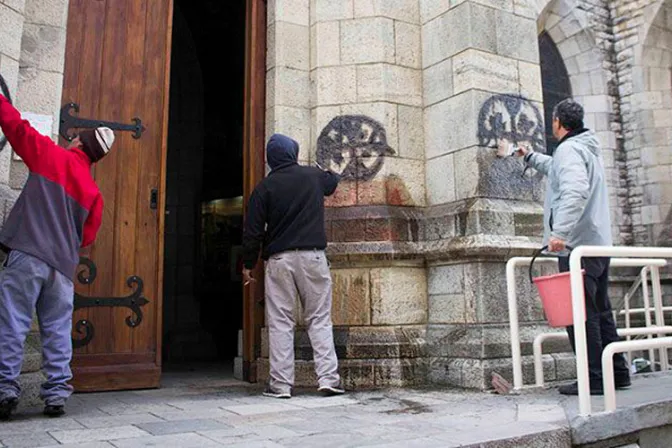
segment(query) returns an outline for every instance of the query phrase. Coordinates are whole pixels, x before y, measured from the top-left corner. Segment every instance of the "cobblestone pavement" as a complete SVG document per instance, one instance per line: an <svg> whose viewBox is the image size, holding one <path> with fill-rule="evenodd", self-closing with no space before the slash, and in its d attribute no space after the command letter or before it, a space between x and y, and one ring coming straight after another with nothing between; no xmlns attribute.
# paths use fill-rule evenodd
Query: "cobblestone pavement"
<svg viewBox="0 0 672 448"><path fill-rule="evenodd" d="M544 433L548 436L538 446L569 446L569 433L564 412L555 394L516 397L448 390L404 389L352 393L339 397L324 398L312 390L297 390L291 400L279 400L260 396L261 387L226 379L222 374L164 374L162 389L153 390L88 394L77 394L69 401L67 417L57 419L42 417L38 408L20 411L12 421L0 424L0 446L16 448L48 447L131 448L148 446L185 448L225 446L258 447L310 447L373 446L400 447L465 446L503 437L518 437L533 433Z"/></svg>

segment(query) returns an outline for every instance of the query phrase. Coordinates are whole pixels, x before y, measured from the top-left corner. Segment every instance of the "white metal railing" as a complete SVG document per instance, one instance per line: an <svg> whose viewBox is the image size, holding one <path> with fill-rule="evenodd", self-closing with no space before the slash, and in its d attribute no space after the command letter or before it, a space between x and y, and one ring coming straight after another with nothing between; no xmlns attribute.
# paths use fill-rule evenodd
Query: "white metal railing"
<svg viewBox="0 0 672 448"><path fill-rule="evenodd" d="M568 334L565 332L554 332L552 333L542 333L536 336L533 343L533 351L535 378L535 387L543 387L545 383L543 371L543 343L549 340L568 340ZM650 327L644 327L624 329L616 329L619 336L629 338L633 336L647 336L655 334L672 334L672 326L654 326ZM664 366L663 369L667 370L670 366ZM663 348L659 350L667 350Z"/></svg>
<svg viewBox="0 0 672 448"><path fill-rule="evenodd" d="M519 389L523 388L522 360L520 345L520 339L518 315L517 296L515 277L515 269L520 266L528 267L534 258L531 257L513 257L507 263L506 271L507 279L507 290L511 339L511 344L513 367L513 373L514 389ZM663 267L667 264L665 260L659 259L643 259L635 260L617 258L610 261L610 267L632 267L655 266ZM544 258L536 258L535 264L552 264L557 265L558 261L556 257L546 257Z"/></svg>
<svg viewBox="0 0 672 448"><path fill-rule="evenodd" d="M659 268L668 265L666 261L661 259L654 265L644 266L641 270L635 281L623 298L623 302L619 306L620 310L614 310L614 319L619 315L625 316L626 329L617 329L619 336L624 337L629 341L632 337L645 336L649 339L655 334L659 335L671 333L672 326L666 326L663 314L666 311L672 311L672 306L662 306L662 291L660 284ZM557 332L555 333L542 333L536 336L533 343L533 352L535 379L535 387L544 387L543 366L543 343L549 340L568 340L567 332ZM649 313L661 309L663 313L656 313L656 325L652 327L650 318L645 321L646 327L631 327L630 315ZM644 308L629 308L630 300L642 286ZM647 274L651 270L654 284L654 309L651 309L648 299L648 285ZM659 348L660 370L669 370L670 367L666 348ZM629 366L632 361L631 350L625 353ZM655 364L653 349L649 349L649 359Z"/></svg>
<svg viewBox="0 0 672 448"><path fill-rule="evenodd" d="M573 322L585 322L584 295L584 284L581 272L581 260L585 257L622 257L642 259L649 258L672 258L672 248L644 247L616 247L582 246L573 250L570 256L570 279L572 295ZM590 397L587 346L585 325L575 325L574 328L577 366L577 375L579 399L579 415L590 415L592 405ZM648 348L672 347L672 338L660 338L653 340L624 341L613 343L618 345L610 351L632 348L637 350ZM614 385L613 360L606 366L613 366L606 371L603 363L603 371L604 385ZM605 403L609 400L615 401L615 388L604 388ZM662 304L659 311L662 317ZM649 262L643 265L651 265ZM605 350L611 345L610 343Z"/></svg>
<svg viewBox="0 0 672 448"><path fill-rule="evenodd" d="M628 292L624 296L622 309L615 310L614 315L614 320L619 315L623 315L626 329L631 328L631 316L634 314L644 314L645 326L652 327L651 312L654 312L655 318L655 326L661 327L665 325L664 316L664 311L672 311L672 307L664 307L662 299L662 290L660 280L660 266L644 266L641 271L637 279ZM630 309L630 299L632 299L641 285L642 292L643 304L644 308ZM661 370L668 370L669 366L668 353L666 348L659 348L659 362ZM648 273L651 272L651 281L653 292L654 308L650 307ZM648 349L649 359L653 366L656 364L655 354L653 348ZM629 364L632 360L632 351L627 351L625 354ZM655 332L647 333L647 339L652 339ZM626 340L631 341L631 335L626 335Z"/></svg>
<svg viewBox="0 0 672 448"><path fill-rule="evenodd" d="M672 337L660 337L652 340L644 340L624 341L611 343L604 348L602 355L602 365L605 412L613 412L616 408L616 403L615 382L613 370L613 354L620 353L631 350L646 349L653 349L657 348L666 350L672 346ZM590 413L590 408L588 408L587 413Z"/></svg>
<svg viewBox="0 0 672 448"><path fill-rule="evenodd" d="M672 258L672 248L583 246L573 250L570 256L570 277L572 296L573 322L585 322L585 310L583 306L576 306L584 301L583 277L581 273L581 258L586 257L611 257L611 267L639 267L650 266L654 288L654 304L657 323L663 323L662 292L660 288L660 280L658 268L666 265L664 258ZM507 290L511 335L514 389L523 389L522 362L515 276L515 268L522 265L529 266L532 262L532 257L514 257L508 261L506 270L507 278ZM586 336L585 325L576 325L575 332L577 378L579 393L579 413L584 416L591 413ZM671 338L659 338L655 339L618 342L612 350L622 351L646 349L664 349L666 358L668 345L664 342ZM656 328L622 332L626 336L637 334L650 334L646 331L661 335L668 331L663 325L657 325ZM607 390L607 384L613 384L613 367L609 370L603 370L605 380L605 401L608 394L614 395L609 397L615 401L615 389ZM537 258L536 263L557 263L557 258ZM542 338L538 344L538 352L541 348ZM543 364L539 377L543 377ZM645 311L645 315L649 315L650 322L650 313ZM625 315L629 317L628 308ZM535 365L535 376L538 372Z"/></svg>

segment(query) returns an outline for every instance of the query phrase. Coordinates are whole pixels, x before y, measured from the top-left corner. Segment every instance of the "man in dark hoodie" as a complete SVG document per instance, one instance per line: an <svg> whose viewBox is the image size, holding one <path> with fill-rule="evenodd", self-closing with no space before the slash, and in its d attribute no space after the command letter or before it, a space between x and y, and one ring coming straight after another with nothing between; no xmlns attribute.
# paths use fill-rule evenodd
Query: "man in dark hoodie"
<svg viewBox="0 0 672 448"><path fill-rule="evenodd" d="M266 262L265 276L266 320L269 332L270 381L264 395L276 398L290 398L294 381L294 310L297 294L301 302L314 355L319 391L326 395L343 394L334 344L331 315L332 297L332 283L328 264L324 251L327 245L324 221L324 197L333 195L341 178L336 174L313 167L298 165L299 144L285 135L274 134L267 143L267 161L272 171L254 190L249 201L243 237L244 278L246 285L255 280L250 276L260 254Z"/></svg>

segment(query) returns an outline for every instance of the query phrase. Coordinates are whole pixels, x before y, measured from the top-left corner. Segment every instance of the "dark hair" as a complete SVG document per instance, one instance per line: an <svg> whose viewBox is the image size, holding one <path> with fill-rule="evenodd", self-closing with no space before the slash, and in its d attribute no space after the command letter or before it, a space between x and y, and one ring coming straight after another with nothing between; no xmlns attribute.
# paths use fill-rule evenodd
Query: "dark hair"
<svg viewBox="0 0 672 448"><path fill-rule="evenodd" d="M561 126L569 131L581 129L584 127L583 119L584 117L584 111L583 107L572 99L565 99L556 105L553 110L553 118L557 118L559 121Z"/></svg>

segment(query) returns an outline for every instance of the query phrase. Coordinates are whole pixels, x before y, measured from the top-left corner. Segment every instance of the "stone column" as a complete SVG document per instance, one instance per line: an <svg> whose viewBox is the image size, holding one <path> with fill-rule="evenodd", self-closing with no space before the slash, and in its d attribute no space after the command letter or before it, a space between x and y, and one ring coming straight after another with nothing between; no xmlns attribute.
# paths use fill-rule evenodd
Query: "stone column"
<svg viewBox="0 0 672 448"><path fill-rule="evenodd" d="M424 145L419 9L417 0L279 0L269 4L268 111L268 132L288 132L302 144L301 163L316 163L342 174L344 178L335 196L327 200L327 229L334 287L333 321L342 374L347 386L400 385L424 381L426 368L418 348L427 320L426 275L420 253L409 248L420 241L419 216L425 204ZM297 334L297 384L314 385L310 347L305 331Z"/></svg>
<svg viewBox="0 0 672 448"><path fill-rule="evenodd" d="M426 203L421 55L421 35L419 5L416 0L316 1L311 2L311 17L313 57L311 61L312 101L312 153L320 165L345 175L337 194L328 200L328 231L334 283L333 315L342 373L347 386L401 386L425 382L427 367L422 345L427 319L427 280L422 258L417 246L422 239L419 218Z"/></svg>
<svg viewBox="0 0 672 448"><path fill-rule="evenodd" d="M26 118L36 123L44 121L46 125L36 125L40 131L56 139L58 133L59 113L63 79L67 10L68 2L64 0L57 1L37 0L0 0L0 18L2 33L0 40L0 72L8 82L15 105ZM26 407L39 404L39 386L45 378L40 371L42 360L37 322L35 322L26 342L24 363L21 378L23 389L21 406ZM2 202L2 223L6 218L27 178L27 169L19 158L8 149L0 153L0 198Z"/></svg>
<svg viewBox="0 0 672 448"><path fill-rule="evenodd" d="M523 162L512 158L496 159L495 148L499 140L530 144L538 151L545 151L542 97L537 34L536 11L524 2L507 0L471 2L421 0L423 54L425 141L428 204L426 229L429 291L429 320L427 339L431 381L457 386L482 389L490 385L492 371L511 376L505 264L509 257L539 248L542 231L542 200L544 184L540 175L531 170L523 174ZM538 331L543 319L538 301L533 298L529 282L522 274L518 280L521 329L525 339L524 354L531 354L530 330ZM555 357L546 358L547 380L556 379Z"/></svg>

